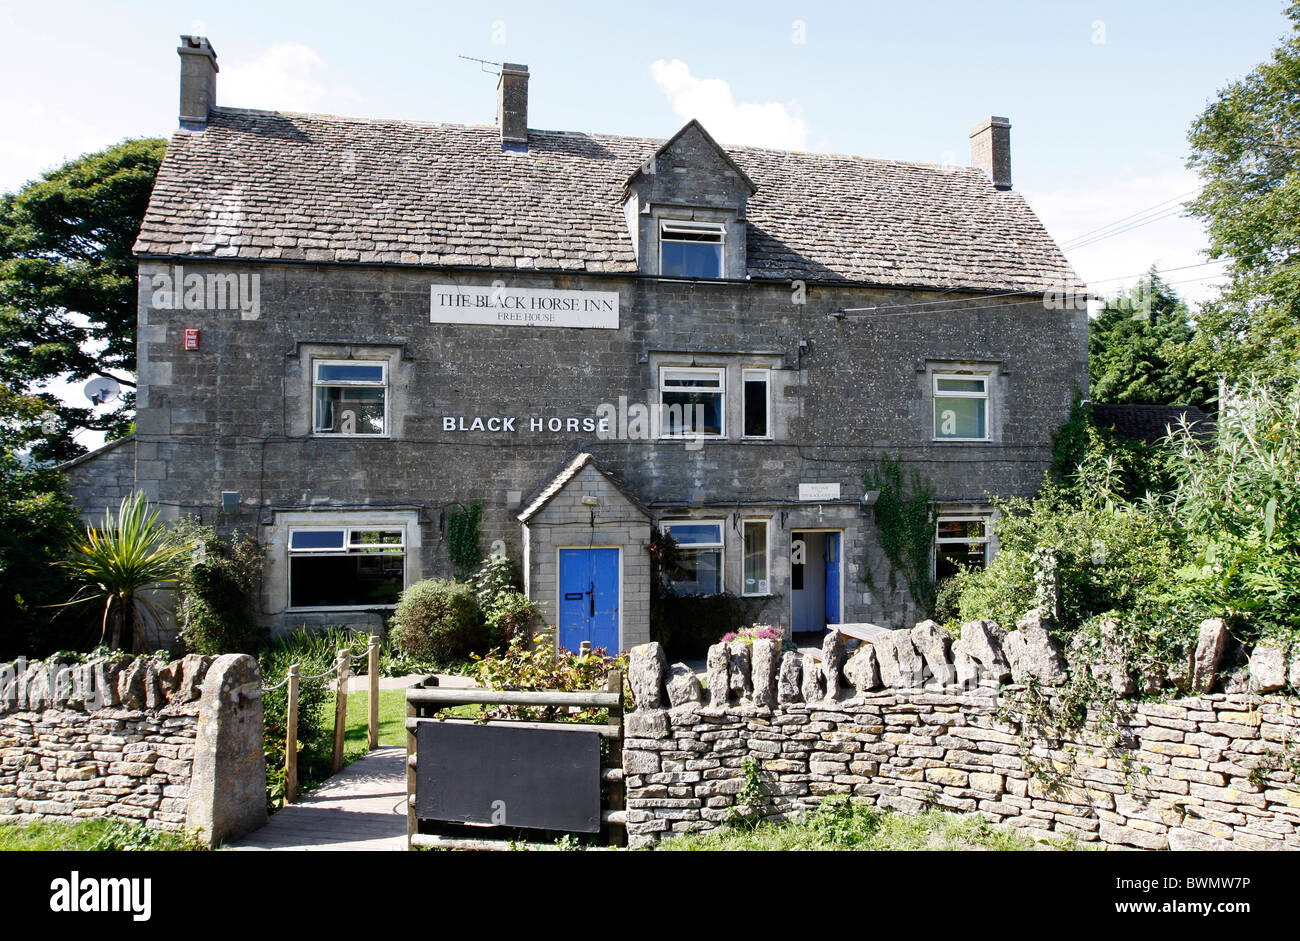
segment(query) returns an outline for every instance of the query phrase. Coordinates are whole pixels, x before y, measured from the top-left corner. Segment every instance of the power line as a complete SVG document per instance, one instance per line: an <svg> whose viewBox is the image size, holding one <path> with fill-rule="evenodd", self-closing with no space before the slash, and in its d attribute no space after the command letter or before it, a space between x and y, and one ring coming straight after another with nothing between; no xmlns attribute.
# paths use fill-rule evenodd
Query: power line
<svg viewBox="0 0 1300 941"><path fill-rule="evenodd" d="M1179 201L1200 191L1200 187L1195 189L1134 212L1097 228L1084 232L1064 244L1070 247L1076 243L1090 240L1090 236L1133 221L1156 210L1164 211L1169 203ZM1171 207L1175 209L1182 207Z"/></svg>

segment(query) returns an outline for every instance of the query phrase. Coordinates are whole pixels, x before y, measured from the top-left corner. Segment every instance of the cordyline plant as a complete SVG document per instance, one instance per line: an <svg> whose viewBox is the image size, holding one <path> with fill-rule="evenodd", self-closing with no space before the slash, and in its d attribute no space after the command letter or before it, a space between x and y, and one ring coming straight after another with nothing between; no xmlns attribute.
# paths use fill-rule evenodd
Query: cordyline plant
<svg viewBox="0 0 1300 941"><path fill-rule="evenodd" d="M101 643L108 637L111 648L141 651L146 640L146 628L150 619L157 621L163 612L144 592L151 590L172 590L182 573L190 548L189 543L178 541L160 521L158 511L149 505L140 491L123 499L116 517L108 510L101 528L87 527L84 537L73 544L71 557L57 564L85 584L64 606L97 602L103 604Z"/></svg>

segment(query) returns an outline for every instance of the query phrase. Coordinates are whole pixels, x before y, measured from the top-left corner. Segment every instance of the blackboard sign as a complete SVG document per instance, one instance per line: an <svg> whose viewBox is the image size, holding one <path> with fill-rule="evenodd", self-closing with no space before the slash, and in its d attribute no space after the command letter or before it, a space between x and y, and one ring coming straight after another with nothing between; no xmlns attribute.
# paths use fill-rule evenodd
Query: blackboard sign
<svg viewBox="0 0 1300 941"><path fill-rule="evenodd" d="M416 737L416 816L421 819L586 833L596 833L600 826L600 736L597 731L532 729L431 720L419 722Z"/></svg>

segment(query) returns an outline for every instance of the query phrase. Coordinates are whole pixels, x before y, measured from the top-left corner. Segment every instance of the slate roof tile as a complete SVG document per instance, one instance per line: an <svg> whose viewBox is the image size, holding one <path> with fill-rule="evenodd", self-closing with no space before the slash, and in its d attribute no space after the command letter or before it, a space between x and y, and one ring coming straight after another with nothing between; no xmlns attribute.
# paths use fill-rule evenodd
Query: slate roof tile
<svg viewBox="0 0 1300 941"><path fill-rule="evenodd" d="M218 108L203 132L178 130L169 145L136 246L139 256L196 256L633 273L637 264L620 202L627 178L664 142L645 138L530 130L527 153L503 153L496 128ZM996 190L981 171L834 154L791 152L739 146L726 150L758 189L748 202L748 274L764 278L1033 293L1060 286L1083 289L1063 255L1019 193Z"/></svg>

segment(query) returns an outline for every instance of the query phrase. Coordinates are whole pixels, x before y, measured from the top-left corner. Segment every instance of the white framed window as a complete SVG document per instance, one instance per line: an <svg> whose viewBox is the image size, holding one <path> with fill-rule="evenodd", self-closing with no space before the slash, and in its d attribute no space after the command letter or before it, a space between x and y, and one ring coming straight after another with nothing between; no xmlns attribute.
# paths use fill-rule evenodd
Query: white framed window
<svg viewBox="0 0 1300 941"><path fill-rule="evenodd" d="M723 590L724 524L721 520L691 520L664 521L660 529L675 540L678 548L678 565L668 576L673 587L678 593L698 595L719 593Z"/></svg>
<svg viewBox="0 0 1300 941"><path fill-rule="evenodd" d="M370 360L340 360L318 359L313 362L313 386L312 431L314 435L381 437L388 435L388 365L386 361Z"/></svg>
<svg viewBox="0 0 1300 941"><path fill-rule="evenodd" d="M743 370L743 422L742 435L746 438L771 438L771 419L770 370L748 368Z"/></svg>
<svg viewBox="0 0 1300 941"><path fill-rule="evenodd" d="M970 514L966 515L942 515L937 519L935 544L934 577L938 581L955 574L963 568L983 568L989 563L992 544L991 531L991 517L986 514Z"/></svg>
<svg viewBox="0 0 1300 941"><path fill-rule="evenodd" d="M742 540L743 552L742 575L742 595L770 595L770 525L768 519L744 519L742 523Z"/></svg>
<svg viewBox="0 0 1300 941"><path fill-rule="evenodd" d="M661 411L660 434L665 437L699 436L716 438L725 436L725 404L726 370L721 367L680 367L662 366L660 370L660 399Z"/></svg>
<svg viewBox="0 0 1300 941"><path fill-rule="evenodd" d="M293 609L334 608L370 608L395 606L405 585L406 530L377 526L294 526L289 529L288 547L289 607Z"/></svg>
<svg viewBox="0 0 1300 941"><path fill-rule="evenodd" d="M935 373L933 377L934 440L971 441L989 441L989 375L950 373Z"/></svg>
<svg viewBox="0 0 1300 941"><path fill-rule="evenodd" d="M659 229L660 275L667 277L698 278L722 278L723 270L725 226L715 223L705 223L682 220L661 220Z"/></svg>

